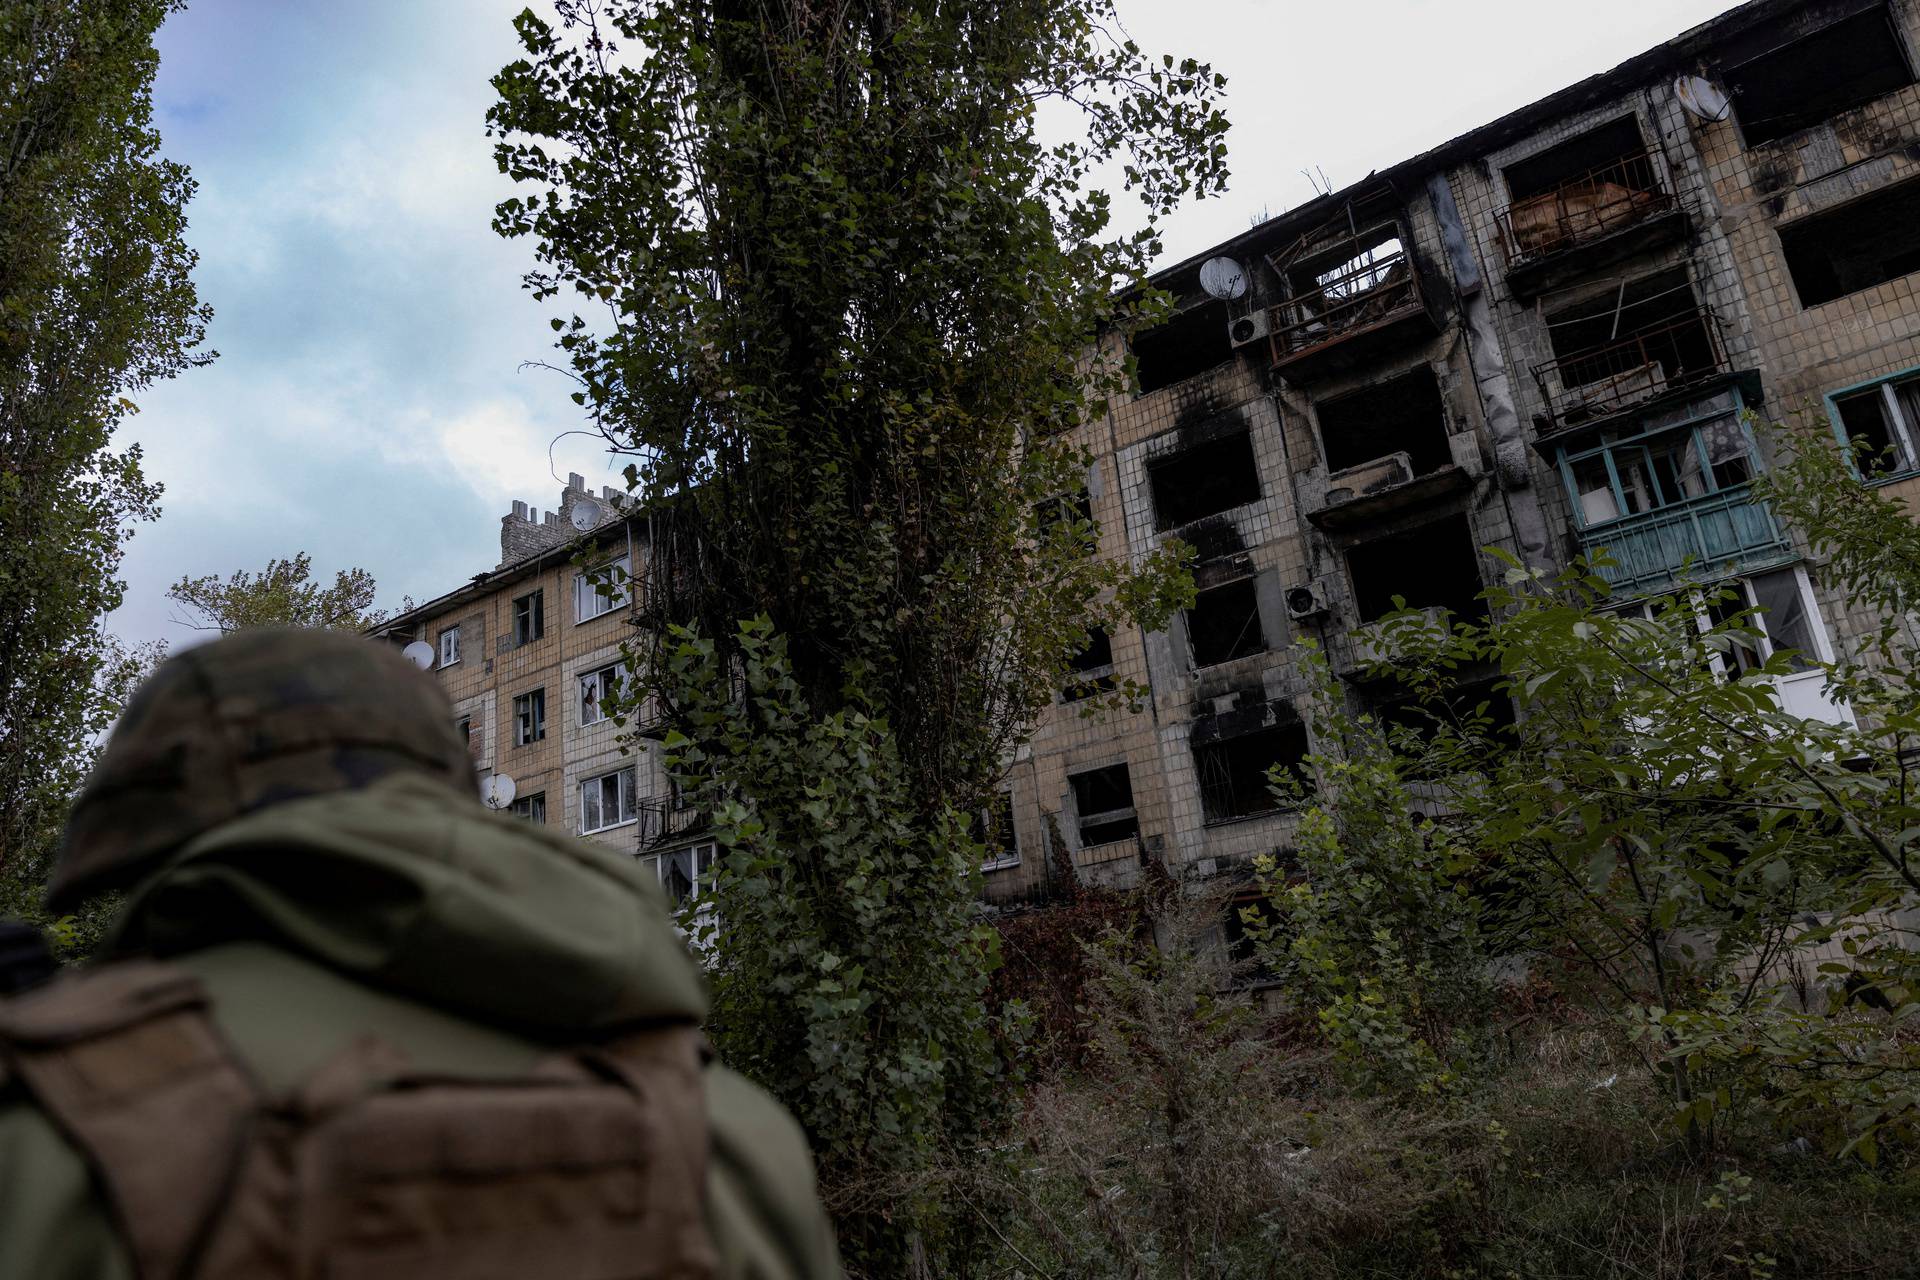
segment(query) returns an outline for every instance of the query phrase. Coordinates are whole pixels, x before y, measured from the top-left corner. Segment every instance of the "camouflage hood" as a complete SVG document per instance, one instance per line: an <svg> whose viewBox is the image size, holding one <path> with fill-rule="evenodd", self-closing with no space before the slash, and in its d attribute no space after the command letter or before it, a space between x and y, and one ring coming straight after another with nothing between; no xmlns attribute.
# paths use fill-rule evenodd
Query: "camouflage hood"
<svg viewBox="0 0 1920 1280"><path fill-rule="evenodd" d="M223 825L191 842L131 896L106 950L169 955L239 939L263 941L307 956L365 983L477 1020L549 1039L595 1033L638 1022L699 1020L706 1011L698 974L668 919L659 892L633 860L495 813L433 781L403 774L351 791L278 804Z"/></svg>
<svg viewBox="0 0 1920 1280"><path fill-rule="evenodd" d="M471 761L453 725L453 711L437 681L416 669L389 646L347 633L265 629L245 632L185 651L165 661L132 697L97 766L75 803L48 890L49 907L64 912L93 894L131 885L194 838L234 818L303 797L356 790L381 779L404 775L432 780L452 794L474 795Z"/></svg>

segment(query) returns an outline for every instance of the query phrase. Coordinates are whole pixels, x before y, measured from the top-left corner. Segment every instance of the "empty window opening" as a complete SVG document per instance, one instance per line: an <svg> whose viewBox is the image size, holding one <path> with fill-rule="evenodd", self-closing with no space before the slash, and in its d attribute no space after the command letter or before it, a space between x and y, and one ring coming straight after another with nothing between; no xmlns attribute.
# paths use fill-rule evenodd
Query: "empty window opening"
<svg viewBox="0 0 1920 1280"><path fill-rule="evenodd" d="M1864 478L1873 479L1901 474L1920 467L1920 376L1910 376L1835 398L1841 436L1852 446L1855 463Z"/></svg>
<svg viewBox="0 0 1920 1280"><path fill-rule="evenodd" d="M1750 146L1784 137L1914 82L1907 59L1885 5L1877 5L1722 72L1746 142Z"/></svg>
<svg viewBox="0 0 1920 1280"><path fill-rule="evenodd" d="M1549 370L1558 377L1559 388L1546 388L1558 414L1591 415L1618 411L1721 368L1721 355L1709 313L1697 303L1685 270L1673 270L1622 283L1613 290L1546 315L1554 361L1536 370L1544 378Z"/></svg>
<svg viewBox="0 0 1920 1280"><path fill-rule="evenodd" d="M456 730L468 752L469 756L479 761L481 743L475 737L473 733L472 717L468 715L462 715L456 719L455 726Z"/></svg>
<svg viewBox="0 0 1920 1280"><path fill-rule="evenodd" d="M1802 306L1813 307L1920 270L1920 181L1913 181L1852 201L1838 209L1779 229L1782 250Z"/></svg>
<svg viewBox="0 0 1920 1280"><path fill-rule="evenodd" d="M1110 691L1114 688L1112 647L1110 635L1104 628L1094 627L1089 630L1086 642L1069 660L1070 674L1063 691L1063 699L1072 701Z"/></svg>
<svg viewBox="0 0 1920 1280"><path fill-rule="evenodd" d="M1456 515L1418 528L1356 545L1345 553L1362 622L1370 622L1394 611L1393 597L1401 596L1410 608L1444 607L1458 617L1482 616L1485 604L1476 598L1483 588L1468 520L1464 515Z"/></svg>
<svg viewBox="0 0 1920 1280"><path fill-rule="evenodd" d="M1264 652L1268 648L1260 622L1255 578L1245 578L1197 592L1194 604L1185 613L1193 666L1201 668Z"/></svg>
<svg viewBox="0 0 1920 1280"><path fill-rule="evenodd" d="M1431 368L1422 366L1407 374L1315 405L1329 470L1337 472L1397 453L1407 453L1413 475L1425 475L1451 462L1444 407L1437 379Z"/></svg>
<svg viewBox="0 0 1920 1280"><path fill-rule="evenodd" d="M1135 335L1131 345L1136 359L1140 393L1147 394L1203 373L1227 361L1233 350L1228 330L1229 320L1225 303L1212 301L1181 311L1162 325Z"/></svg>
<svg viewBox="0 0 1920 1280"><path fill-rule="evenodd" d="M1320 232L1309 236L1283 262L1282 274L1289 296L1281 308L1283 323L1275 338L1287 351L1299 351L1384 320L1419 301L1412 265L1397 222L1389 220L1325 243Z"/></svg>
<svg viewBox="0 0 1920 1280"><path fill-rule="evenodd" d="M1513 699L1500 687L1505 682L1499 676L1469 681L1419 697L1398 686L1374 701L1369 713L1398 750L1412 752L1432 741L1443 727L1452 733L1502 746L1512 744L1517 718ZM1426 776L1426 770L1414 769L1411 776Z"/></svg>
<svg viewBox="0 0 1920 1280"><path fill-rule="evenodd" d="M1139 828L1127 764L1117 764L1070 776L1069 781L1075 805L1080 843L1085 847L1132 838L1138 834Z"/></svg>
<svg viewBox="0 0 1920 1280"><path fill-rule="evenodd" d="M1097 545L1098 526L1093 517L1091 495L1085 488L1072 493L1050 497L1036 504L1034 511L1039 540L1044 543L1071 539L1074 546L1090 551Z"/></svg>
<svg viewBox="0 0 1920 1280"><path fill-rule="evenodd" d="M1209 822L1228 821L1293 807L1294 796L1275 793L1268 772L1278 764L1301 790L1311 788L1311 776L1305 764L1310 748L1305 727L1297 721L1210 743L1195 749L1196 766L1199 774L1205 820Z"/></svg>
<svg viewBox="0 0 1920 1280"><path fill-rule="evenodd" d="M1564 468L1582 528L1588 528L1627 516L1639 515L1738 488L1752 480L1756 467L1751 446L1738 420L1730 416L1653 433L1603 432L1600 446L1565 456Z"/></svg>
<svg viewBox="0 0 1920 1280"><path fill-rule="evenodd" d="M1603 236L1671 207L1671 198L1663 191L1636 119L1628 115L1510 165L1503 171L1512 203L1499 220L1510 258L1533 258Z"/></svg>
<svg viewBox="0 0 1920 1280"><path fill-rule="evenodd" d="M1259 500L1262 495L1249 432L1241 430L1198 443L1148 463L1148 473L1159 530L1170 529Z"/></svg>
<svg viewBox="0 0 1920 1280"><path fill-rule="evenodd" d="M543 590L537 590L513 600L513 641L516 647L538 640L544 635L544 617Z"/></svg>

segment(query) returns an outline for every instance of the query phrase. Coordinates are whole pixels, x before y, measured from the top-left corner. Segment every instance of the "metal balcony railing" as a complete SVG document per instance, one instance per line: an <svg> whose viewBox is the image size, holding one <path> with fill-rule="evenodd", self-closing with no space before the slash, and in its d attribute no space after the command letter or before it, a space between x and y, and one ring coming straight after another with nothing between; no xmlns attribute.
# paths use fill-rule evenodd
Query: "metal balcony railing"
<svg viewBox="0 0 1920 1280"><path fill-rule="evenodd" d="M681 807L680 802L670 795L643 799L636 803L636 815L639 825L638 841L640 849L647 849L667 842L677 837L692 834L704 825L704 816L697 808Z"/></svg>
<svg viewBox="0 0 1920 1280"><path fill-rule="evenodd" d="M1744 568L1791 552L1791 546L1766 506L1742 486L1639 514L1619 518L1576 532L1581 551L1589 555L1604 547L1613 563L1598 570L1616 589L1630 592L1662 586L1688 565L1701 574L1716 570L1730 561L1743 562Z"/></svg>
<svg viewBox="0 0 1920 1280"><path fill-rule="evenodd" d="M1709 308L1697 306L1690 311L1631 332L1625 337L1534 366L1533 372L1556 429L1622 412L1646 401L1728 370L1717 319Z"/></svg>
<svg viewBox="0 0 1920 1280"><path fill-rule="evenodd" d="M1421 311L1424 305L1414 264L1396 227L1375 228L1348 239L1352 254L1343 261L1333 256L1334 270L1316 278L1311 288L1299 291L1273 309L1272 343L1278 362L1405 314ZM1289 278L1297 280L1302 270L1297 265L1286 272ZM1329 257L1324 253L1315 253L1316 260Z"/></svg>
<svg viewBox="0 0 1920 1280"><path fill-rule="evenodd" d="M1673 209L1675 197L1662 189L1650 156L1642 149L1565 180L1548 191L1519 200L1495 215L1499 237L1509 270L1566 249L1591 242Z"/></svg>

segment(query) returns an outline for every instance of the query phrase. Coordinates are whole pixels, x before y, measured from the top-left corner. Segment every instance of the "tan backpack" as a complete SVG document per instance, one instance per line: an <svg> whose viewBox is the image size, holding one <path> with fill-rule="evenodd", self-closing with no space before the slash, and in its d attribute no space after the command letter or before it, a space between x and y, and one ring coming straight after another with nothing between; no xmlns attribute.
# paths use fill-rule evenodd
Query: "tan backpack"
<svg viewBox="0 0 1920 1280"><path fill-rule="evenodd" d="M219 1033L198 980L165 964L126 961L0 1002L0 1083L13 1076L90 1162L142 1280L222 1280L243 1276L355 1280L502 1280L544 1276L574 1280L708 1280L718 1267L703 1213L708 1136L697 1029L685 1025L648 1030L547 1059L522 1078L473 1082L412 1076L393 1049L369 1037L326 1065L289 1098L266 1098Z"/></svg>

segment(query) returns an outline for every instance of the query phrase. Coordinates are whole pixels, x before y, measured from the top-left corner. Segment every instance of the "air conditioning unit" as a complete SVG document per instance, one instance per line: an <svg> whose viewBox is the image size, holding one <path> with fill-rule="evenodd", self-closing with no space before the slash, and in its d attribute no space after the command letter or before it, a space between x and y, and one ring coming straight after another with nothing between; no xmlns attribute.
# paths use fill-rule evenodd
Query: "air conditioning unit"
<svg viewBox="0 0 1920 1280"><path fill-rule="evenodd" d="M1263 308L1231 320L1228 327L1231 346L1236 349L1254 342L1266 339L1269 333L1269 323L1268 312Z"/></svg>
<svg viewBox="0 0 1920 1280"><path fill-rule="evenodd" d="M1324 616L1329 612L1329 604L1322 586L1317 581L1288 587L1285 593L1285 603L1289 617L1295 621L1304 621Z"/></svg>

